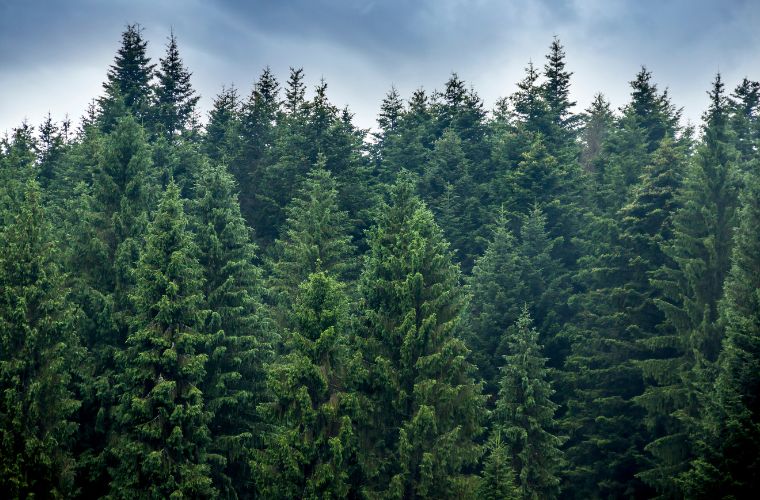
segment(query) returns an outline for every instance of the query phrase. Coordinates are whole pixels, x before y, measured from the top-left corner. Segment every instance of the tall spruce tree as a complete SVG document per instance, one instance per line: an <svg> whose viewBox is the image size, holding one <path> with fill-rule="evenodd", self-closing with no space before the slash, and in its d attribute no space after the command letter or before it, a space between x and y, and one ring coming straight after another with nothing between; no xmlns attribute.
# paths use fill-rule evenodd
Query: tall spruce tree
<svg viewBox="0 0 760 500"><path fill-rule="evenodd" d="M230 166L231 171L237 180L240 191L240 201L242 214L253 228L263 228L270 225L270 208L267 202L270 196L268 184L263 181L267 176L275 157L273 149L277 131L276 127L282 112L279 100L279 84L269 67L265 67L247 100L241 107L240 128L242 136L242 149L240 157L236 163Z"/></svg>
<svg viewBox="0 0 760 500"><path fill-rule="evenodd" d="M682 479L685 496L692 498L751 498L757 492L760 467L757 451L760 447L760 406L757 401L760 390L760 250L760 234L756 223L760 215L760 175L756 172L747 177L747 188L742 194L742 207L738 215L738 227L735 234L732 267L725 284L725 294L720 304L720 318L726 334L718 366L718 374L713 387L705 399L696 441L697 458Z"/></svg>
<svg viewBox="0 0 760 500"><path fill-rule="evenodd" d="M334 178L325 168L325 159L322 155L315 169L310 172L303 188L286 209L288 216L280 238L275 242L270 283L270 292L278 306L287 308L291 299L302 282L311 274L318 271L325 271L338 278L347 279L355 269L348 214L338 209L338 192Z"/></svg>
<svg viewBox="0 0 760 500"><path fill-rule="evenodd" d="M649 342L661 352L647 361L653 380L647 392L661 399L656 408L661 420L653 438L647 448L654 458L654 467L640 473L641 477L664 494L679 494L678 475L686 470L694 452L693 433L703 409L704 394L715 374L715 363L719 355L723 334L718 319L718 302L722 295L724 280L729 270L738 191L737 157L728 123L727 104L722 81L718 74L709 93L711 101L710 108L705 114L704 138L687 170L678 201L681 205L673 219L673 240L663 247L672 264L666 264L654 277L653 284L662 292L662 298L655 300L666 317L660 335Z"/></svg>
<svg viewBox="0 0 760 500"><path fill-rule="evenodd" d="M364 312L363 353L369 365L369 371L364 381L364 392L372 409L371 418L364 422L361 439L365 443L362 460L367 481L364 489L367 494L380 493L395 498L450 497L473 490L476 481L467 473L480 457L481 448L476 439L483 432L484 402L480 385L473 380L474 366L468 361L469 353L463 342L453 335L462 310L464 295L459 283L459 269L451 261L452 256L430 211L416 198L410 176L403 176L392 189L390 205L383 207L378 223L369 234L369 252L360 283L361 307Z"/></svg>
<svg viewBox="0 0 760 500"><path fill-rule="evenodd" d="M208 354L205 377L201 386L205 406L212 415L208 424L211 435L208 451L212 462L215 485L220 494L229 497L251 495L249 487L252 480L248 459L262 429L257 406L267 400L265 364L271 360L275 337L261 298L264 292L262 273L255 263L256 251L238 205L234 180L224 167L206 166L197 178L190 212L192 228L197 242L199 263L204 275L204 307L210 311L204 330L209 334L204 347Z"/></svg>
<svg viewBox="0 0 760 500"><path fill-rule="evenodd" d="M106 94L100 100L100 125L106 131L110 131L115 124L117 119L127 112L131 113L139 123L147 126L150 120L152 91L151 82L155 65L150 63L150 59L147 54L147 42L142 35L142 27L138 24L132 24L127 26L122 34L121 45L117 51L115 59L108 72L106 81L103 85Z"/></svg>
<svg viewBox="0 0 760 500"><path fill-rule="evenodd" d="M171 32L164 57L160 59L160 67L156 74L157 82L155 89L155 125L156 131L170 139L184 131L194 120L195 108L200 97L196 93L191 84L190 78L191 74L184 64L179 53L176 36Z"/></svg>
<svg viewBox="0 0 760 500"><path fill-rule="evenodd" d="M74 494L75 465L71 450L76 427L75 413L79 405L72 390L73 373L83 357L76 334L75 310L70 302L57 261L56 249L50 238L50 228L41 205L39 188L33 180L24 187L24 200L9 210L0 231L0 487L7 498L46 498L67 497Z"/></svg>
<svg viewBox="0 0 760 500"><path fill-rule="evenodd" d="M514 326L510 326L506 334L509 353L501 370L499 397L493 417L493 427L504 435L511 464L516 474L520 498L529 499L543 499L556 498L559 493L559 473L563 459L560 449L563 439L555 435L557 425L553 418L558 406L550 399L553 393L548 373L538 340L538 332L533 328L529 313L526 306Z"/></svg>
<svg viewBox="0 0 760 500"><path fill-rule="evenodd" d="M352 375L349 365L350 320L348 299L343 285L322 270L310 275L299 287L291 310L289 323L293 328L285 333L285 354L269 370L269 383L274 399L263 407L269 427L264 437L264 448L255 454L252 464L256 473L256 486L259 494L267 498L346 498L350 490L350 478L357 446L354 430L357 401L352 391Z"/></svg>
<svg viewBox="0 0 760 500"><path fill-rule="evenodd" d="M522 263L516 247L515 239L508 228L509 220L503 212L498 217L491 241L483 255L476 260L472 274L468 281L471 295L462 324L463 335L472 351L472 358L479 371L479 377L483 380L486 394L494 401L498 390L499 369L507 347L503 338L504 325L513 324L519 316L526 299L524 294L525 286L522 280Z"/></svg>
<svg viewBox="0 0 760 500"><path fill-rule="evenodd" d="M650 431L645 424L645 376L649 377L646 363L641 362L650 340L655 337L664 318L654 301L662 297L648 284L651 274L670 261L660 247L672 238L672 217L677 205L675 198L683 170L684 159L681 152L667 139L655 154L655 162L645 169L627 204L617 213L617 221L603 220L604 237L596 242L595 253L585 258L579 276L588 288L572 300L579 312L574 322L582 328L576 335L568 367L575 372L571 375L575 391L566 420L572 432L567 453L573 462L568 476L576 496L645 496L652 493L636 476L637 472L649 466L644 449Z"/></svg>
<svg viewBox="0 0 760 500"><path fill-rule="evenodd" d="M200 387L206 375L205 366L208 356L204 351L209 336L203 333L203 324L208 312L203 306L203 271L196 257L197 250L188 227L178 187L172 181L167 188L154 218L149 227L145 245L140 254L136 288L131 296L135 303L136 313L125 351L119 353L118 360L122 368L118 378L119 403L116 409L117 432L110 446L112 458L110 495L119 498L128 498L145 495L153 497L210 497L216 493L212 485L206 451L210 440L208 425L211 415L205 407Z"/></svg>

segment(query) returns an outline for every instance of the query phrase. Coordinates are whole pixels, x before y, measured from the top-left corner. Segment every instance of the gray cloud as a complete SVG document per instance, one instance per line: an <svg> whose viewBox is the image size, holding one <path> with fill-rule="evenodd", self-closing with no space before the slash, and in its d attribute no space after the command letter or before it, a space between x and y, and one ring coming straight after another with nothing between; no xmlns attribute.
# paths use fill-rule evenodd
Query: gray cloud
<svg viewBox="0 0 760 500"><path fill-rule="evenodd" d="M744 76L759 78L760 3L749 0L724 1L690 0L655 1L589 0L328 0L232 1L169 0L161 2L142 0L44 2L0 0L0 131L7 130L26 119L37 124L49 110L58 120L66 113L78 118L90 99L97 96L125 24L137 21L144 26L154 60L161 56L168 30L175 29L184 59L194 74L194 83L202 95L201 108L206 110L222 84L234 82L244 94L266 64L285 80L289 66L303 66L312 85L322 77L328 80L330 97L338 105L350 105L360 126L373 127L378 104L392 83L407 95L420 85L430 89L442 86L452 70L473 85L490 107L498 97L511 93L529 59L540 65L553 35L560 37L568 53L568 69L574 71L573 94L582 109L597 91L603 91L617 107L628 101L628 82L643 63L650 67L661 87L669 87L675 103L686 108L686 117L696 122L707 101L705 93L715 72L721 70L730 86Z"/></svg>

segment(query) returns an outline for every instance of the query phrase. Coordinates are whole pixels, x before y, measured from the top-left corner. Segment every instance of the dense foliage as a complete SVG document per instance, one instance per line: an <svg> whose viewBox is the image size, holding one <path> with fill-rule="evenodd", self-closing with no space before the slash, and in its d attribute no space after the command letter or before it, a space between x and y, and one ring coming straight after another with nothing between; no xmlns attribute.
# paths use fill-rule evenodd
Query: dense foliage
<svg viewBox="0 0 760 500"><path fill-rule="evenodd" d="M417 90L406 101L393 87L381 103L376 132L356 128L349 110L331 104L324 80L309 94L302 69L293 68L283 86L266 67L243 98L234 87L221 89L205 122L198 117L197 96L173 33L158 64L151 63L140 26L127 26L103 89L75 131L49 117L36 129L25 122L0 141L0 489L10 497L194 498L748 498L759 487L760 459L760 84L744 78L729 95L719 74L709 89L710 104L698 133L681 123L681 112L644 67L633 77L629 102L616 111L600 93L585 112L575 111L564 47L554 38L542 67L529 64L515 91L489 111L475 91L454 73L440 91Z"/></svg>

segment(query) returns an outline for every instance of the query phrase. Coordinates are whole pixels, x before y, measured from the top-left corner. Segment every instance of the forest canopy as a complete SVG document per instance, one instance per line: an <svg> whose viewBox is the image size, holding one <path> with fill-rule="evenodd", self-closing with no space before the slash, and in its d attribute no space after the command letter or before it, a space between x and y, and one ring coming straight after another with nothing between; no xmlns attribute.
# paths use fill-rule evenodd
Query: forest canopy
<svg viewBox="0 0 760 500"><path fill-rule="evenodd" d="M549 42L544 62L528 64L514 91L488 110L474 88L453 72L440 90L402 95L392 86L380 104L374 131L357 128L350 110L330 102L327 81L308 89L301 67L279 76L266 66L247 91L223 86L204 118L177 37L171 33L162 58L152 61L140 25L128 25L96 98L75 128L69 120L20 124L0 140L0 490L10 498L481 498L485 499L618 498L752 498L760 483L760 82L704 81L710 101L698 128L684 125L681 110L645 67L631 77L629 101L616 110L601 92L584 111L573 102L565 48L557 37Z"/></svg>

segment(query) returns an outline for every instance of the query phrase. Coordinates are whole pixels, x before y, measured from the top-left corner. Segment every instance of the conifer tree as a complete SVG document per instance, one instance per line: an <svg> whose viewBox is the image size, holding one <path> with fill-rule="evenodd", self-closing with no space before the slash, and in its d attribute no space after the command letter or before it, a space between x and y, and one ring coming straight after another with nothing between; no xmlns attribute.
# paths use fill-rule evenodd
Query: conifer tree
<svg viewBox="0 0 760 500"><path fill-rule="evenodd" d="M72 390L73 374L82 357L76 334L75 310L70 303L56 259L56 251L50 238L50 227L45 219L38 186L32 181L26 184L23 201L10 210L4 223L0 228L0 487L7 498L65 497L73 494L75 465L71 447L76 427L74 417L79 404Z"/></svg>
<svg viewBox="0 0 760 500"><path fill-rule="evenodd" d="M214 494L206 452L209 441L208 422L211 416L204 406L203 395L199 388L206 374L205 367L208 356L203 352L208 337L203 332L203 323L208 311L203 308L203 271L196 257L196 252L176 183L170 183L161 201L157 212L149 227L137 270L137 287L132 295L137 314L126 342L127 348L117 356L122 369L118 379L119 403L116 409L117 432L109 450L115 460L111 470L111 495L120 498L144 495L155 497L208 497Z"/></svg>
<svg viewBox="0 0 760 500"><path fill-rule="evenodd" d="M655 408L660 419L654 438L646 448L654 456L654 467L641 473L641 477L664 494L678 494L677 476L685 470L694 453L691 433L695 428L697 420L703 409L702 396L714 374L714 364L718 357L723 335L718 319L718 302L723 292L723 282L728 272L734 228L738 182L736 170L736 152L732 144L722 80L717 76L710 91L711 105L705 116L704 139L687 170L678 202L681 206L673 218L673 241L663 247L672 264L667 264L654 276L653 283L663 294L656 302L666 317L661 335L649 341L657 350L647 363L654 379L647 390L652 396L661 399Z"/></svg>
<svg viewBox="0 0 760 500"><path fill-rule="evenodd" d="M557 406L551 399L553 392L538 340L538 332L533 328L529 313L526 306L513 327L509 328L506 334L509 351L501 371L499 397L494 414L494 427L503 433L508 447L508 455L517 477L517 483L521 499L557 498L559 492L559 473L563 458L560 449L563 439L554 434L556 426L554 419Z"/></svg>
<svg viewBox="0 0 760 500"><path fill-rule="evenodd" d="M572 163L577 161L580 151L577 145L577 128L579 117L572 114L572 109L576 103L570 100L570 79L573 74L565 69L566 64L564 48L556 36L550 46L550 50L546 57L544 72L545 80L540 88L547 108L549 126L546 132L546 140L549 151L563 163Z"/></svg>
<svg viewBox="0 0 760 500"><path fill-rule="evenodd" d="M130 24L122 34L121 45L118 50L115 59L108 72L106 81L103 85L105 90L105 96L100 99L101 114L100 119L101 125L105 131L110 131L119 117L123 116L124 112L129 112L137 119L138 123L145 125L150 118L151 82L155 65L150 63L150 59L147 55L147 41L143 39L141 26L137 24Z"/></svg>
<svg viewBox="0 0 760 500"><path fill-rule="evenodd" d="M515 473L511 465L511 460L509 448L502 438L501 432L497 430L487 444L486 456L483 467L483 475L477 497L486 500L516 500L524 498L515 483Z"/></svg>
<svg viewBox="0 0 760 500"><path fill-rule="evenodd" d="M64 137L59 126L54 123L49 112L39 129L39 170L38 179L42 188L47 191L51 191L53 181L61 178L63 172L61 172L62 163L65 147Z"/></svg>
<svg viewBox="0 0 760 500"><path fill-rule="evenodd" d="M356 396L352 392L351 371L349 367L349 303L342 285L323 270L308 276L298 289L288 323L293 327L285 335L285 355L270 368L269 379L274 401L265 405L264 411L270 426L264 437L264 448L255 454L252 464L256 473L256 486L259 494L267 498L344 498L348 496L350 485L349 480L357 444L355 436L353 416L357 410Z"/></svg>
<svg viewBox="0 0 760 500"><path fill-rule="evenodd" d="M236 161L240 153L240 120L239 99L237 89L233 86L222 88L221 92L215 97L212 109L209 113L209 120L205 130L205 136L203 142L203 150L213 162L230 165Z"/></svg>
<svg viewBox="0 0 760 500"><path fill-rule="evenodd" d="M200 97L196 93L190 82L191 73L184 65L179 53L176 37L172 31L166 50L165 57L160 59L160 67L156 74L157 82L155 89L156 123L157 132L163 134L170 139L182 132L192 123L196 105Z"/></svg>
<svg viewBox="0 0 760 500"><path fill-rule="evenodd" d="M240 201L242 213L251 226L255 228L263 228L270 224L267 200L270 195L268 183L262 182L275 159L273 150L277 131L276 126L281 114L281 109L279 99L279 84L270 69L266 67L255 84L250 96L241 108L240 129L242 136L242 149L240 159L229 168L237 180L240 191Z"/></svg>
<svg viewBox="0 0 760 500"><path fill-rule="evenodd" d="M362 441L366 443L362 458L367 494L376 491L395 498L448 497L464 493L473 482L466 472L479 458L482 449L475 440L482 432L484 400L480 386L473 381L474 368L468 360L469 353L463 342L453 335L463 307L463 294L459 284L459 269L451 261L451 253L430 213L413 194L413 186L408 176L403 176L392 189L391 205L383 207L378 223L369 234L369 252L360 283L361 307L364 312L363 352L369 365L363 391L372 407L371 420L364 422Z"/></svg>
<svg viewBox="0 0 760 500"><path fill-rule="evenodd" d="M428 97L423 89L419 89L414 92L405 109L401 110L400 104L394 102L393 95L386 96L387 106L400 110L397 122L392 131L385 131L380 146L376 152L376 160L378 164L378 178L385 183L392 183L398 173L405 169L422 176L424 167L427 163L435 138L433 127L433 118Z"/></svg>
<svg viewBox="0 0 760 500"><path fill-rule="evenodd" d="M720 304L720 318L726 334L718 365L718 374L711 392L707 393L695 441L697 457L681 481L686 496L692 498L751 498L757 492L760 469L757 452L760 447L760 409L757 399L760 389L760 276L758 272L760 261L760 234L757 223L760 212L760 176L755 172L747 177L748 185L742 196L742 207L738 215L738 227L735 234L732 266L725 284L725 294Z"/></svg>
<svg viewBox="0 0 760 500"><path fill-rule="evenodd" d="M473 360L485 385L485 392L494 399L498 391L498 375L503 357L506 353L506 346L503 340L504 325L513 324L519 316L526 298L524 294L525 286L522 280L522 263L516 247L517 245L508 227L509 221L503 212L497 220L493 236L484 254L476 260L469 283L471 296L463 323L464 335L473 353Z"/></svg>
<svg viewBox="0 0 760 500"><path fill-rule="evenodd" d="M84 372L84 380L81 387L83 404L79 418L81 423L77 440L81 447L79 486L85 495L98 496L106 494L109 481L103 452L113 423L114 388L117 369L114 361L116 353L123 348L134 312L130 296L134 286L134 273L148 220L148 213L154 202L156 190L150 149L143 129L131 115L118 119L111 133L101 136L96 133L86 151L79 152L83 158L96 155L91 175L93 185L78 184L75 188L76 196L67 207L63 225L65 237L71 240L65 256L68 270L72 272L71 286L73 299L82 312L78 326L82 341L90 352Z"/></svg>
<svg viewBox="0 0 760 500"><path fill-rule="evenodd" d="M274 338L262 300L264 291L261 271L255 264L256 248L250 239L250 233L240 213L232 177L224 168L206 166L197 178L191 212L191 224L199 250L198 255L205 279L203 288L205 308L210 311L204 330L210 335L204 348L209 356L202 386L205 405L212 415L209 425L211 440L208 450L214 465L213 471L215 484L221 495L228 496L251 494L246 486L252 480L247 459L256 441L256 433L262 430L256 406L267 399L265 365L271 358Z"/></svg>
<svg viewBox="0 0 760 500"><path fill-rule="evenodd" d="M11 137L3 137L0 141L0 223L7 223L3 219L3 212L19 205L24 200L20 195L25 192L24 187L28 182L36 179L38 171L36 160L38 144L32 127L25 122L13 129Z"/></svg>
<svg viewBox="0 0 760 500"><path fill-rule="evenodd" d="M480 231L483 219L482 213L482 201L485 197L485 192L475 183L473 163L465 156L462 139L449 127L435 143L421 182L420 194L429 204L441 225L447 238L451 242L464 269L468 271L472 268L474 257L482 253L480 246L482 239L476 236Z"/></svg>
<svg viewBox="0 0 760 500"><path fill-rule="evenodd" d="M731 128L735 135L734 141L742 162L746 163L752 160L755 154L758 140L760 140L760 83L744 78L736 88L730 99L729 103L731 116L730 120Z"/></svg>
<svg viewBox="0 0 760 500"><path fill-rule="evenodd" d="M583 125L581 134L581 138L583 147L580 160L586 172L597 174L600 155L604 154L603 147L613 127L614 123L614 115L609 102L602 93L597 93L594 97L594 99L583 117Z"/></svg>
<svg viewBox="0 0 760 500"><path fill-rule="evenodd" d="M280 238L275 242L274 249L275 259L272 263L272 275L270 283L270 293L274 294L274 300L281 306L286 306L302 282L311 274L318 271L325 271L338 278L347 279L355 268L353 261L354 248L351 241L348 217L346 212L339 210L337 203L338 194L334 178L325 168L325 157L321 156L315 169L310 172L303 188L286 209L287 219Z"/></svg>
<svg viewBox="0 0 760 500"><path fill-rule="evenodd" d="M573 304L579 311L574 323L582 328L577 332L568 367L574 370L572 377L575 393L571 401L566 421L573 432L567 452L572 459L569 482L579 497L591 495L616 496L632 494L642 496L652 494L634 475L649 464L643 449L648 440L651 427L645 424L645 377L649 377L647 366L641 359L664 318L654 302L662 297L648 284L651 274L670 261L660 247L672 238L672 218L677 205L675 198L683 172L684 156L669 140L665 140L654 155L655 161L645 169L627 204L617 214L616 221L605 220L604 239L597 239L595 254L585 257L579 277L587 287L586 291L573 297Z"/></svg>

